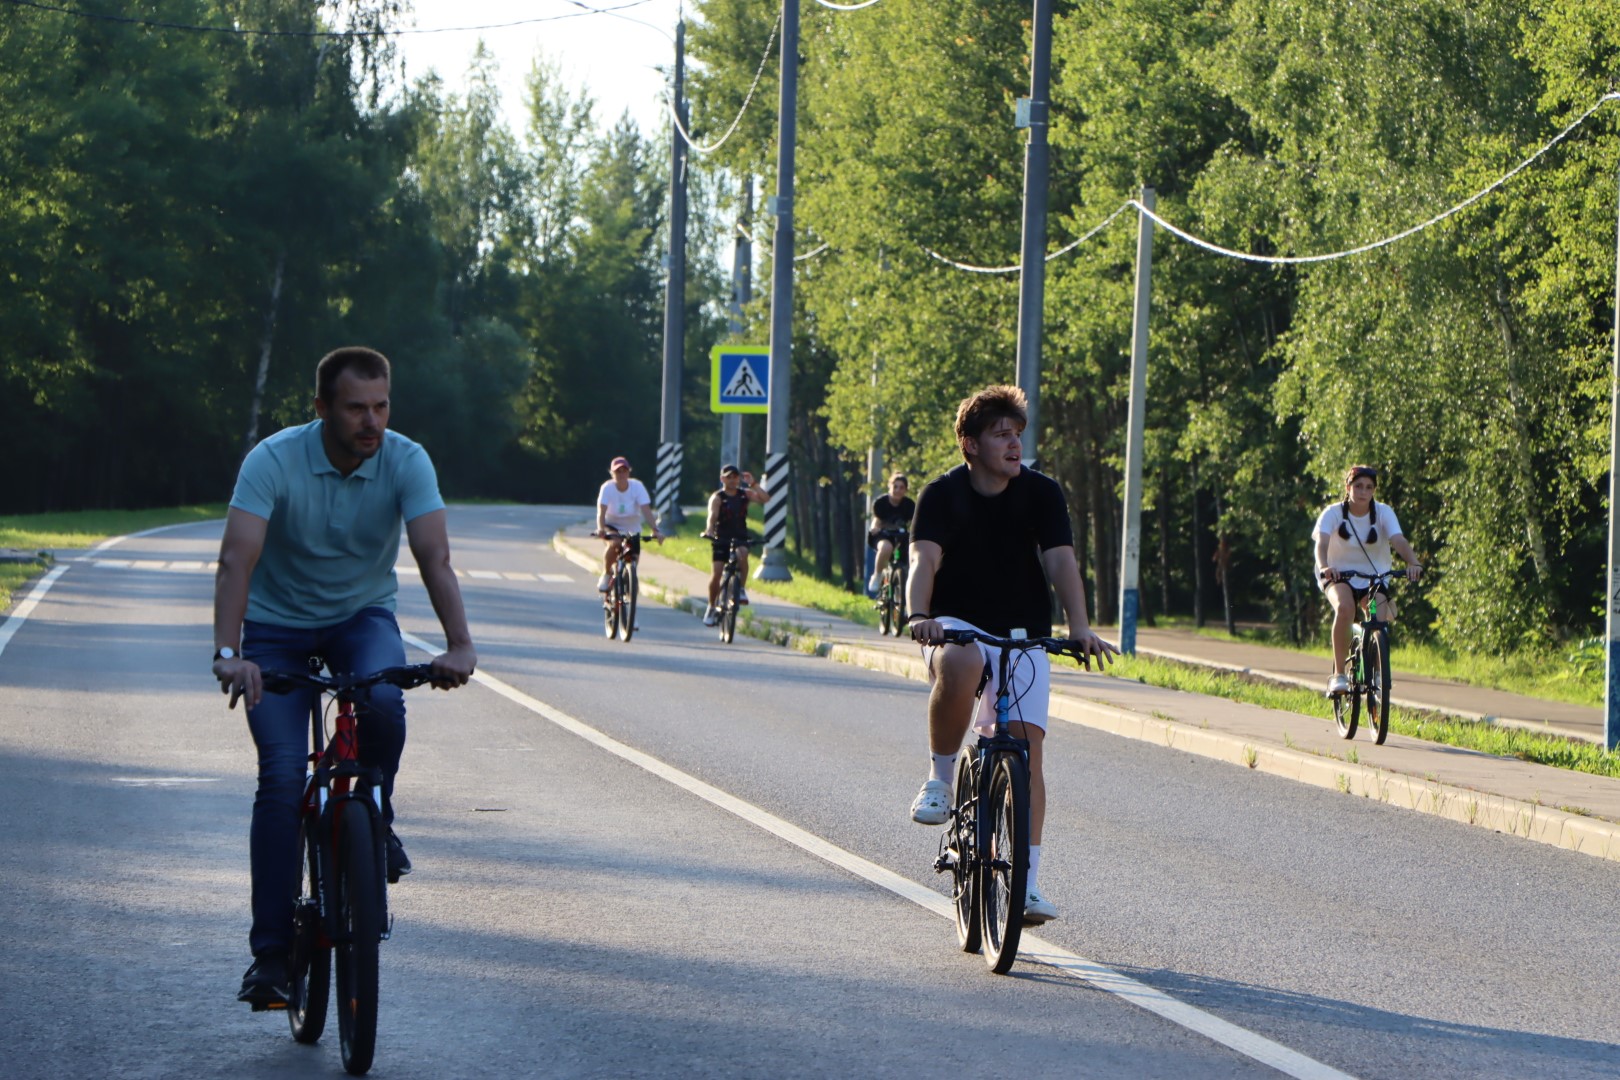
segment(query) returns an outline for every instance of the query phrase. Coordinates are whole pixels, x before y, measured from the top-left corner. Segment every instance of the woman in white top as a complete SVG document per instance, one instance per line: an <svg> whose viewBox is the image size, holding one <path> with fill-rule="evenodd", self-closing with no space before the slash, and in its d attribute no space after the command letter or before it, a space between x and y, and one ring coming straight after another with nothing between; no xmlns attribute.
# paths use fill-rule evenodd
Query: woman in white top
<svg viewBox="0 0 1620 1080"><path fill-rule="evenodd" d="M598 582L598 592L605 592L610 588L611 576L622 546L617 533L638 533L644 521L655 539L661 539L650 497L643 483L630 477L631 467L627 459L622 456L613 459L609 466L612 479L602 485L597 502L597 532L605 539L604 571Z"/></svg>
<svg viewBox="0 0 1620 1080"><path fill-rule="evenodd" d="M1318 584L1330 600L1334 610L1332 633L1333 672L1327 689L1330 696L1350 689L1345 669L1352 622L1359 607L1364 610L1370 587L1363 579L1341 579L1346 571L1385 574L1392 569L1391 549L1404 560L1407 579L1417 581L1423 569L1402 531L1393 508L1374 499L1378 471L1368 465L1354 465L1346 471L1344 500L1329 505L1319 516L1315 528L1315 560ZM1380 591L1377 595L1379 613L1384 621L1394 623L1395 604Z"/></svg>

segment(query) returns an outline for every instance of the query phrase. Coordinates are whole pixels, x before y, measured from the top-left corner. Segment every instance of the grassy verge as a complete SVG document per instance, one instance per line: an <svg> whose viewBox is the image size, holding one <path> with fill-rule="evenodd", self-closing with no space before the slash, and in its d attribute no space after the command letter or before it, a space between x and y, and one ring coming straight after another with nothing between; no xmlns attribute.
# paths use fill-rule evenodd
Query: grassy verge
<svg viewBox="0 0 1620 1080"><path fill-rule="evenodd" d="M1396 669L1414 674L1584 706L1602 707L1604 673L1601 652L1594 653L1585 643L1573 644L1561 650L1526 650L1503 656L1460 653L1433 643L1416 641L1401 633L1393 653ZM1283 634L1264 628L1240 628L1234 637L1221 626L1206 626L1194 632L1216 640L1235 641L1285 649L1329 660L1331 654L1325 636L1320 642L1301 645L1290 643ZM1158 618L1159 627L1168 629L1193 630L1192 621L1184 617Z"/></svg>
<svg viewBox="0 0 1620 1080"><path fill-rule="evenodd" d="M1433 713L1391 708L1391 732L1490 754L1605 776L1620 776L1620 755L1609 755L1598 745L1543 735L1525 730L1448 718ZM1120 659L1106 671L1114 677L1138 680L1146 684L1224 698L1332 720L1332 705L1322 694L1306 689L1285 686L1242 675L1140 656ZM1346 754L1355 754L1357 742L1346 742Z"/></svg>
<svg viewBox="0 0 1620 1080"><path fill-rule="evenodd" d="M59 548L86 548L109 538L160 526L221 518L225 512L224 503L198 506L130 511L88 511L6 516L0 517L0 546L30 551ZM8 608L15 593L46 568L47 560L37 560L29 563L0 564L0 611Z"/></svg>
<svg viewBox="0 0 1620 1080"><path fill-rule="evenodd" d="M789 552L789 568L794 578L789 582L766 582L752 576L747 585L748 590L796 603L869 627L878 626L878 615L872 601L861 595L855 595L832 583L816 579L809 561ZM700 538L704 521L694 515L688 517L669 540L660 548L655 545L649 550L707 572L713 566L710 542ZM750 555L750 574L756 568L762 555L756 548Z"/></svg>

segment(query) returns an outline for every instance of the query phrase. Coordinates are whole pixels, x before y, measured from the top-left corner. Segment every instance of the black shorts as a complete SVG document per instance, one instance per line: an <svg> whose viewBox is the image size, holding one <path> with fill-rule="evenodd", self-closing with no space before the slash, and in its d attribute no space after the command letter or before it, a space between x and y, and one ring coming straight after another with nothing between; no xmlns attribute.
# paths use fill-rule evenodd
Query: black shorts
<svg viewBox="0 0 1620 1080"><path fill-rule="evenodd" d="M716 563L724 563L730 558L730 540L716 540L711 542L711 549L712 561ZM739 552L739 557L747 556L747 548L741 548Z"/></svg>

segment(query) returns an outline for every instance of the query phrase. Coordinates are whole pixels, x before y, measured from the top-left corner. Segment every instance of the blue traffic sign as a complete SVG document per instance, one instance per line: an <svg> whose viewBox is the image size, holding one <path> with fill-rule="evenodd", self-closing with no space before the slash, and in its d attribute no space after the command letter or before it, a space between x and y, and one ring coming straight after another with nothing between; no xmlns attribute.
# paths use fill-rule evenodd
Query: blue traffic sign
<svg viewBox="0 0 1620 1080"><path fill-rule="evenodd" d="M769 348L765 346L714 346L711 352L711 412L767 413L769 403Z"/></svg>

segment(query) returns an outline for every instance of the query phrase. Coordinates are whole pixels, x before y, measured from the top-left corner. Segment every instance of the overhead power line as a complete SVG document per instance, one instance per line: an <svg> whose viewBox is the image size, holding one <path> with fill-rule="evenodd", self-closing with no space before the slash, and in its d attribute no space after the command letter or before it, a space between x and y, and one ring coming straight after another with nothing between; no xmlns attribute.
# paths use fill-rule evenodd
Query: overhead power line
<svg viewBox="0 0 1620 1080"><path fill-rule="evenodd" d="M752 83L736 116L724 133L716 142L706 145L696 143L683 124L675 102L670 99L668 106L676 128L682 138L692 150L702 155L707 155L719 149L737 129L756 92L773 49L781 23L780 10L767 41L766 46Z"/></svg>
<svg viewBox="0 0 1620 1080"><path fill-rule="evenodd" d="M925 246L921 249L931 257L953 268L968 272L984 274L999 274L1016 272L1021 269L1021 263L998 267L986 267L963 263L949 258ZM1049 262L1075 249L1105 229L1127 209L1131 204L1127 202L1122 204L1101 222L1079 238L1045 256L1045 261Z"/></svg>
<svg viewBox="0 0 1620 1080"><path fill-rule="evenodd" d="M651 0L631 0L613 7L593 7L578 0L562 0L579 10L556 15L540 16L507 22L453 27L347 31L327 30L276 30L249 28L237 26L205 26L102 13L43 3L33 0L3 0L12 5L92 20L187 32L287 38L342 38L387 37L398 35L427 35L501 29L582 17L589 15L610 15L646 4Z"/></svg>
<svg viewBox="0 0 1620 1080"><path fill-rule="evenodd" d="M828 0L816 0L817 3L824 7L835 11L848 12L860 10L874 5L880 0L863 0L863 2L851 4L841 4L833 3Z"/></svg>

